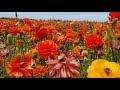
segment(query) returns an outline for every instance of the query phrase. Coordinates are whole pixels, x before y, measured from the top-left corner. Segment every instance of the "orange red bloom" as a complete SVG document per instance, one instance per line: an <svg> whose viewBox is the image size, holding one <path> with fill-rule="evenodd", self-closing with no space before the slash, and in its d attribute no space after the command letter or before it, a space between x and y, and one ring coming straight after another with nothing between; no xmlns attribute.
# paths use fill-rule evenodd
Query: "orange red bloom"
<svg viewBox="0 0 120 90"><path fill-rule="evenodd" d="M46 66L36 65L37 66L33 66L33 75L34 77L38 77L40 75L44 74L48 74L48 68Z"/></svg>
<svg viewBox="0 0 120 90"><path fill-rule="evenodd" d="M30 26L26 24L21 27L22 32L30 32L31 30Z"/></svg>
<svg viewBox="0 0 120 90"><path fill-rule="evenodd" d="M77 47L74 47L72 51L72 55L76 56L78 59L82 58L82 54L81 56L80 51L81 50L80 46L75 46Z"/></svg>
<svg viewBox="0 0 120 90"><path fill-rule="evenodd" d="M103 41L102 37L96 34L91 34L87 35L84 39L84 45L88 48L94 48L99 47L103 45Z"/></svg>
<svg viewBox="0 0 120 90"><path fill-rule="evenodd" d="M21 55L23 56L19 55L17 56L11 60L11 61L6 64L6 70L9 76L12 77L30 77L31 75L32 64L33 64L31 57L28 55Z"/></svg>
<svg viewBox="0 0 120 90"><path fill-rule="evenodd" d="M59 46L51 40L44 40L46 41L39 42L36 46L36 50L38 50L38 54L40 57L41 58L45 60L47 60L48 57L53 53L57 51L58 48L59 50Z"/></svg>
<svg viewBox="0 0 120 90"><path fill-rule="evenodd" d="M9 29L9 33L14 34L20 33L20 31L18 27L12 27Z"/></svg>

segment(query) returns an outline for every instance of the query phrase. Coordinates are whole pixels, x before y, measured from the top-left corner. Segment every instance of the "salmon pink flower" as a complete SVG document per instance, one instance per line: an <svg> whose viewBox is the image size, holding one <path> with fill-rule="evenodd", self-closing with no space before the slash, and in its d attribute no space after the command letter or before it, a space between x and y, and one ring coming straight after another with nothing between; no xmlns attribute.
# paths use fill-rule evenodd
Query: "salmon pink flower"
<svg viewBox="0 0 120 90"><path fill-rule="evenodd" d="M74 78L78 77L79 73L78 69L79 71L79 64L76 60L75 58L71 57L66 57L65 54L61 54L57 56L56 55L55 59L51 60L53 59L48 60L47 62L49 73L49 77L52 78Z"/></svg>

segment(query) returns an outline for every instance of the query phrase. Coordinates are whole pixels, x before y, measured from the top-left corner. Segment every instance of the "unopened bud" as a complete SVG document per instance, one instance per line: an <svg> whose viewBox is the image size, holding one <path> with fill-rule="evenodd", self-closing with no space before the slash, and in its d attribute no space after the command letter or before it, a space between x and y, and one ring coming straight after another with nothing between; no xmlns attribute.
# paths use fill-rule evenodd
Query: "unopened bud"
<svg viewBox="0 0 120 90"><path fill-rule="evenodd" d="M32 54L32 58L37 58L38 52L36 49L34 49Z"/></svg>
<svg viewBox="0 0 120 90"><path fill-rule="evenodd" d="M9 34L7 36L7 44L11 45L12 43L12 36L13 35Z"/></svg>
<svg viewBox="0 0 120 90"><path fill-rule="evenodd" d="M115 25L118 20L118 18L114 18L111 23L113 24L111 25Z"/></svg>

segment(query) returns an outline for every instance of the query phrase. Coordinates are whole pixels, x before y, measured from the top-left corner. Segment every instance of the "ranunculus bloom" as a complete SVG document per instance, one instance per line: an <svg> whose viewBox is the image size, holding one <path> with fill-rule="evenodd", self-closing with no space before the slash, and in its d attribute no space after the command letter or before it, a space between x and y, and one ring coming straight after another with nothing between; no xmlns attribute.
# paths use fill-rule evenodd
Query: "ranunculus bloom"
<svg viewBox="0 0 120 90"><path fill-rule="evenodd" d="M31 30L30 26L26 24L24 25L23 25L21 29L23 33L24 32L30 32Z"/></svg>
<svg viewBox="0 0 120 90"><path fill-rule="evenodd" d="M31 57L29 55L25 55L21 56L19 55L17 56L11 60L11 61L6 64L6 70L9 76L12 77L30 77L31 75L32 64L33 64Z"/></svg>
<svg viewBox="0 0 120 90"><path fill-rule="evenodd" d="M41 28L43 29L38 30L36 34L37 34L37 37L42 38L43 38L47 37L48 33L47 29L45 28Z"/></svg>
<svg viewBox="0 0 120 90"><path fill-rule="evenodd" d="M87 35L84 39L84 45L88 48L92 48L99 47L103 45L103 41L102 37L96 34L91 34Z"/></svg>
<svg viewBox="0 0 120 90"><path fill-rule="evenodd" d="M96 60L92 62L92 63L87 70L88 76L86 77L91 78L120 78L120 65L119 64L114 62L110 62L106 60L102 59L96 59Z"/></svg>
<svg viewBox="0 0 120 90"><path fill-rule="evenodd" d="M117 19L120 20L120 12L110 12L109 15L109 19L111 20L115 18L119 18Z"/></svg>
<svg viewBox="0 0 120 90"><path fill-rule="evenodd" d="M40 75L44 74L48 74L48 68L46 66L36 65L37 66L33 66L33 75L34 77L38 77Z"/></svg>
<svg viewBox="0 0 120 90"><path fill-rule="evenodd" d="M12 27L9 29L9 33L14 34L20 33L20 31L18 27Z"/></svg>
<svg viewBox="0 0 120 90"><path fill-rule="evenodd" d="M38 50L38 54L40 57L41 58L45 60L47 60L48 57L53 53L57 51L58 48L59 50L59 46L51 40L44 40L46 41L39 42L36 46L36 50Z"/></svg>
<svg viewBox="0 0 120 90"><path fill-rule="evenodd" d="M80 46L75 46L77 47L74 47L72 51L72 55L76 56L77 60L78 59L82 58L82 54L81 56L80 51L81 50Z"/></svg>
<svg viewBox="0 0 120 90"><path fill-rule="evenodd" d="M78 37L85 34L87 31L88 30L78 30L75 35L77 37Z"/></svg>
<svg viewBox="0 0 120 90"><path fill-rule="evenodd" d="M76 60L75 58L71 57L66 57L65 54L61 54L57 56L52 60L53 59L51 59L47 61L48 68L49 72L49 77L52 78L77 78L79 74L79 64Z"/></svg>

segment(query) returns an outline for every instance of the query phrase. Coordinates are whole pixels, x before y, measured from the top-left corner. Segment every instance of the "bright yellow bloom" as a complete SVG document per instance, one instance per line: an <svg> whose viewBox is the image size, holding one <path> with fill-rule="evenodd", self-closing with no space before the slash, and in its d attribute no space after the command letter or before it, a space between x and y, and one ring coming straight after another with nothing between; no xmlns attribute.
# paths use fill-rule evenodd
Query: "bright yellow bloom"
<svg viewBox="0 0 120 90"><path fill-rule="evenodd" d="M92 62L92 63L87 70L88 76L86 77L91 78L120 78L120 65L114 62L110 62L106 60L102 59L96 59L96 60Z"/></svg>

